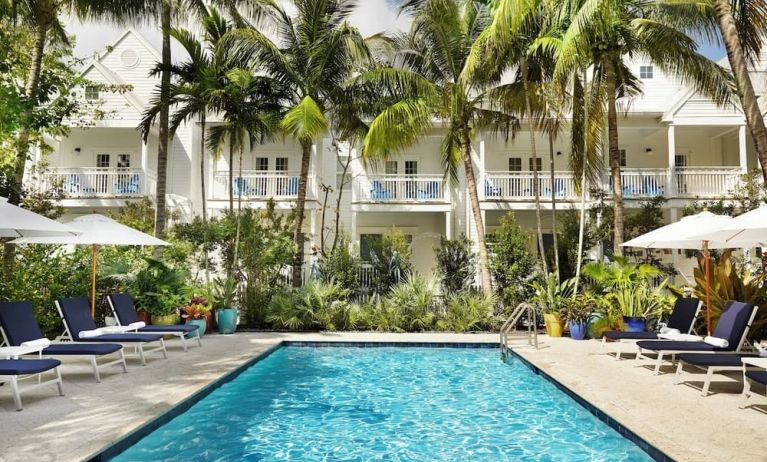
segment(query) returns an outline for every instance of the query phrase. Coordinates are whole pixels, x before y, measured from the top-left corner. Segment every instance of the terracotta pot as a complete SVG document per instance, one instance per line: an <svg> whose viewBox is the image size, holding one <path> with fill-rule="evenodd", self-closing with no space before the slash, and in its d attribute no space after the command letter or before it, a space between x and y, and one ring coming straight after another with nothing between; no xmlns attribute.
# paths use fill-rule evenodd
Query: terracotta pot
<svg viewBox="0 0 767 462"><path fill-rule="evenodd" d="M215 327L215 316L213 315L213 311L211 310L205 314L206 325L205 332L207 334L211 333Z"/></svg>
<svg viewBox="0 0 767 462"><path fill-rule="evenodd" d="M139 321L143 322L148 325L151 324L151 316L148 312L142 311L137 311L137 313Z"/></svg>

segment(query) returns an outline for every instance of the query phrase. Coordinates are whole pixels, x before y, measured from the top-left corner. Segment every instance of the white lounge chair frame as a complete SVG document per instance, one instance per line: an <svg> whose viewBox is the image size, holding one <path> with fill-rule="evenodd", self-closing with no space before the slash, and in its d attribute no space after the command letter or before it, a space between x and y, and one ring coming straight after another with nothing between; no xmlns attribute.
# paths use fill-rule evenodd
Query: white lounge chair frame
<svg viewBox="0 0 767 462"><path fill-rule="evenodd" d="M47 357L54 358L61 360L66 357L77 358L84 358L89 360L93 369L94 377L97 383L101 383L100 369L116 365L122 365L123 373L127 373L127 365L123 347L113 353L119 355L119 358L106 362L99 363L98 358L107 356L111 354L102 355L72 354L64 354L58 355L52 354L45 354L41 351L42 357ZM0 338L2 338L2 342L0 345L9 345L8 338L3 328L0 326ZM91 345L94 343L78 342L72 342L70 337L70 341L64 342L52 342L51 346L60 343ZM61 339L65 336L59 336L58 339Z"/></svg>
<svg viewBox="0 0 767 462"><path fill-rule="evenodd" d="M759 307L753 306L751 314L741 337L736 348L731 351L724 351L720 352L714 351L701 351L679 350L646 350L657 355L655 360L654 373L656 375L660 375L660 369L662 365L664 356L670 355L672 364L677 364L676 355L681 353L724 354L735 354L748 352L743 348L746 343L747 336ZM642 354L643 350L640 346L634 359L638 360L644 358L650 359Z"/></svg>
<svg viewBox="0 0 767 462"><path fill-rule="evenodd" d="M186 333L174 331L152 331L143 333L152 334L171 335L179 338L183 347L184 352L188 352L188 347L187 342ZM114 318L118 326L122 325L119 317L113 304L111 297L107 296L108 303L112 312ZM202 347L201 338L198 331L196 336L197 342L199 347Z"/></svg>
<svg viewBox="0 0 767 462"><path fill-rule="evenodd" d="M742 368L743 378L743 382L742 399L739 408L743 409L749 406L749 400L753 394L751 387L751 380L746 376L746 372L750 370L764 370L764 367L760 367L749 365L743 363Z"/></svg>
<svg viewBox="0 0 767 462"><path fill-rule="evenodd" d="M128 356L122 351L129 346L134 346L134 355L137 355L140 360L142 366L146 366L146 355L156 352L160 352L165 360L168 358L166 349L163 337L159 338L160 346L145 350L142 342L121 342L117 341L111 342L123 345L123 349L121 349L123 360ZM57 310L62 320L65 330L65 332L63 336L58 337L58 339L72 341L74 337L73 336L64 315L58 300L56 300L55 303Z"/></svg>
<svg viewBox="0 0 767 462"><path fill-rule="evenodd" d="M601 348L603 349L609 343L616 343L617 347L614 352L616 360L620 360L623 352L623 346L628 344L632 344L636 345L636 342L643 340L641 339L620 339L616 342L607 342L607 337L603 336L602 341ZM694 315L693 320L686 334L690 334L693 332L694 328L695 321L702 310L703 302L699 301L696 311ZM659 340L665 340L663 339L656 339Z"/></svg>
<svg viewBox="0 0 767 462"><path fill-rule="evenodd" d="M679 359L676 372L677 376L681 376L685 364L700 370L705 370L706 374L700 396L705 397L709 396L710 385L713 378L714 374L722 372L739 371L743 370L745 375L746 369L750 370L759 368L748 367L748 369L745 364L737 366L702 366L688 363ZM679 384L686 382L683 379L676 383ZM737 352L733 352L730 354L738 354ZM726 354L724 353L716 353L719 354Z"/></svg>
<svg viewBox="0 0 767 462"><path fill-rule="evenodd" d="M17 411L23 411L23 406L21 396L21 392L49 385L55 384L58 390L59 396L64 396L62 384L62 379L60 371L60 366L57 366L51 370L41 372L36 374L16 375L0 375L0 383L5 382L9 383L15 406ZM33 379L37 377L37 383L20 387L20 381ZM53 372L56 377L44 381L41 376L49 372ZM13 357L6 355L3 359L19 359L17 356Z"/></svg>

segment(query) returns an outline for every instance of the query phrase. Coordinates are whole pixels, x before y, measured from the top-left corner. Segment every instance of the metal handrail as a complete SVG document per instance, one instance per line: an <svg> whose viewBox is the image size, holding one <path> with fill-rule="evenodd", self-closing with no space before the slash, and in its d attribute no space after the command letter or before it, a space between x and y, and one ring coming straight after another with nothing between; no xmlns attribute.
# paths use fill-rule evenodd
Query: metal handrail
<svg viewBox="0 0 767 462"><path fill-rule="evenodd" d="M508 319L505 321L500 330L500 343L502 359L506 359L510 350L509 345L509 334L516 329L516 325L525 313L528 319L527 332L527 344L538 350L537 327L537 309L533 304L527 303L520 303L512 312Z"/></svg>

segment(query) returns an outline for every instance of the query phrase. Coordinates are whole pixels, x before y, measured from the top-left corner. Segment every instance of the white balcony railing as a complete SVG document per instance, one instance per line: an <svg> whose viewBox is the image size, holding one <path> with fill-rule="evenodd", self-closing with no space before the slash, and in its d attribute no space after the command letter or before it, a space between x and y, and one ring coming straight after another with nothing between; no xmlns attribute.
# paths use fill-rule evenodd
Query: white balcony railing
<svg viewBox="0 0 767 462"><path fill-rule="evenodd" d="M481 196L488 200L529 200L535 198L536 184L533 171L522 171L520 172L489 172L485 174L484 184L479 186ZM570 172L555 172L553 183L549 172L538 172L537 189L541 199L554 197L561 200L573 200L577 198L575 188L574 175Z"/></svg>
<svg viewBox="0 0 767 462"><path fill-rule="evenodd" d="M66 197L75 198L133 197L148 196L151 192L147 183L147 175L140 169L106 168L49 168L40 175L41 189L62 191Z"/></svg>
<svg viewBox="0 0 767 462"><path fill-rule="evenodd" d="M676 195L682 197L697 197L710 198L721 197L731 193L739 186L743 172L737 167L681 167L676 169L675 180Z"/></svg>
<svg viewBox="0 0 767 462"><path fill-rule="evenodd" d="M230 181L229 171L215 171L213 177L213 183L211 191L211 198L219 200L228 199L230 194L230 185L235 198L241 196L247 199L261 199L292 200L298 197L300 174L296 172L254 171L243 171L241 177L237 171ZM307 197L313 197L312 180L310 175L307 185Z"/></svg>
<svg viewBox="0 0 767 462"><path fill-rule="evenodd" d="M624 199L642 199L660 196L668 196L667 192L668 188L668 169L636 168L631 169L627 168L621 168L621 183ZM612 178L609 172L605 175L603 184L606 192L612 193Z"/></svg>
<svg viewBox="0 0 767 462"><path fill-rule="evenodd" d="M357 177L354 184L354 200L368 202L448 202L444 179L441 175L425 175L373 175Z"/></svg>

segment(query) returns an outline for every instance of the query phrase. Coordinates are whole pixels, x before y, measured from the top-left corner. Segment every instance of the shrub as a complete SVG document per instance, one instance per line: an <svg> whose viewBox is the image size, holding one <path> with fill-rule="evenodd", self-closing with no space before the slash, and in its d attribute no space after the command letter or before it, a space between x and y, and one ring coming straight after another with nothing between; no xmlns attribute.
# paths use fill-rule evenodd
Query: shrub
<svg viewBox="0 0 767 462"><path fill-rule="evenodd" d="M502 301L508 306L515 306L526 299L531 295L530 280L535 271L536 265L536 260L529 250L530 235L517 224L511 212L501 219L501 227L492 235L492 256L490 260L490 267L498 294Z"/></svg>
<svg viewBox="0 0 767 462"><path fill-rule="evenodd" d="M496 302L496 297L492 294L487 294L481 291L471 290L456 293L448 297L446 301L446 309L444 314L436 324L438 330L459 332L463 332L485 328L492 328L497 323L493 313Z"/></svg>
<svg viewBox="0 0 767 462"><path fill-rule="evenodd" d="M359 275L361 266L361 260L358 254L350 249L349 238L345 235L340 238L339 245L318 262L318 276L321 281L327 283L335 282L346 289L352 294L358 294L360 287L360 279Z"/></svg>
<svg viewBox="0 0 767 462"><path fill-rule="evenodd" d="M317 327L333 331L338 330L346 330L352 327L350 307L347 298L350 291L334 281L330 283L312 282L305 285L301 292L301 297L300 302L304 304L307 311L312 313L314 322Z"/></svg>
<svg viewBox="0 0 767 462"><path fill-rule="evenodd" d="M385 300L385 304L401 312L401 317L404 322L400 327L413 331L415 330L419 331L428 330L433 327L436 320L436 312L432 309L436 292L433 285L420 275L413 275L408 281L394 286Z"/></svg>
<svg viewBox="0 0 767 462"><path fill-rule="evenodd" d="M453 294L464 291L473 285L476 271L476 257L471 250L471 242L463 233L457 240L451 240L441 237L440 247L435 249L437 265L437 273L440 279L443 294L447 296Z"/></svg>
<svg viewBox="0 0 767 462"><path fill-rule="evenodd" d="M407 280L412 272L411 253L410 246L404 233L394 227L391 231L383 235L381 240L374 242L371 249L371 260L374 270L374 287L377 292L383 295L387 294L392 287Z"/></svg>

